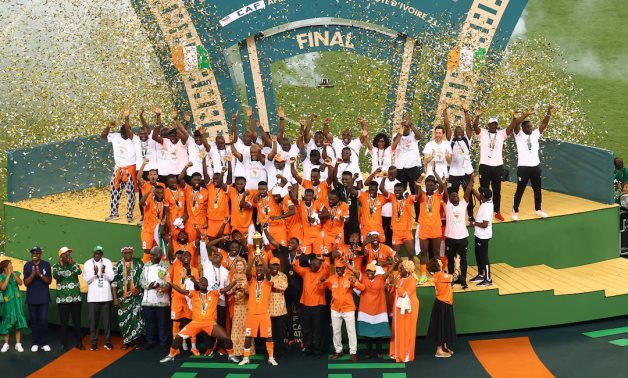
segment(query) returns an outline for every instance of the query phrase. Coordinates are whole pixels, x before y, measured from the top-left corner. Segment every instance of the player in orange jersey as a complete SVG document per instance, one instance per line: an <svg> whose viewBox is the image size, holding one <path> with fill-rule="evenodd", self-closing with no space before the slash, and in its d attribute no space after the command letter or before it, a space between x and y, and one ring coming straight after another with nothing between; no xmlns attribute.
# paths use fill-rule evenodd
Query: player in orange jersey
<svg viewBox="0 0 628 378"><path fill-rule="evenodd" d="M255 231L253 223L253 199L254 191L245 190L247 180L243 177L236 177L235 182L228 190L228 195L230 199L230 205L231 209L230 213L231 217L231 225L232 233L235 230L247 235L248 245L253 243L252 237Z"/></svg>
<svg viewBox="0 0 628 378"><path fill-rule="evenodd" d="M177 250L175 256L171 259L172 263L169 270L169 275L172 281L183 288L189 289L193 289L193 281L191 278L199 279L199 274L198 269L191 265L191 254L187 251L181 250ZM173 291L171 299L171 318L173 322L173 338L175 338L180 330L192 317L192 312L189 304L185 296ZM196 348L196 336L191 338L193 354L200 354ZM168 254L172 256L172 248L170 248ZM187 343L183 344L184 349L187 349Z"/></svg>
<svg viewBox="0 0 628 378"><path fill-rule="evenodd" d="M311 168L309 174L310 180L305 179L297 172L295 165L296 159L292 158L290 161L291 165L291 172L295 181L305 189L314 189L314 199L324 203L327 207L327 201L328 195L331 190L331 185L333 181L333 174L331 166L327 165L328 173L326 180L321 181L321 170L326 166L321 164L321 168ZM304 171L304 176L308 176ZM303 168L305 171L306 167Z"/></svg>
<svg viewBox="0 0 628 378"><path fill-rule="evenodd" d="M228 191L230 189L224 180L224 173L227 172L227 182L231 182L231 164L227 164L228 167L223 167L221 172L215 172L210 182L205 160L203 160L203 169L205 173L205 181L208 194L207 207L207 236L212 237L217 237L221 224L226 217L230 217L230 207ZM230 225L226 225L223 233L230 234Z"/></svg>
<svg viewBox="0 0 628 378"><path fill-rule="evenodd" d="M185 191L178 185L177 176L173 175L168 175L166 181L166 188L164 192L164 198L169 207L168 228L169 232L172 234L173 239L176 239L179 232L184 229L185 201Z"/></svg>
<svg viewBox="0 0 628 378"><path fill-rule="evenodd" d="M381 180L380 184L374 181L373 180L373 176L382 170L378 169L367 178L366 182L371 182L368 186L368 191L360 193L358 198L360 206L360 223L361 233L364 239L370 232L376 231L381 242L385 242L385 237L382 222L382 208L388 201L388 197L378 193L378 187L380 192L384 189L385 180Z"/></svg>
<svg viewBox="0 0 628 378"><path fill-rule="evenodd" d="M324 235L323 240L323 252L327 254L336 248L336 246L344 244L344 226L349 218L349 206L344 202L340 201L339 194L335 191L333 191L328 194L328 203L329 209L326 213L326 217L321 216L323 225L323 231Z"/></svg>
<svg viewBox="0 0 628 378"><path fill-rule="evenodd" d="M193 163L189 162L179 175L178 179L180 187L185 191L185 206L186 210L183 218L185 225L185 230L191 240L196 240L198 228L204 235L208 226L207 217L207 207L209 194L207 189L201 186L202 182L202 177L201 173L196 172L191 175L190 182L188 186L185 181L187 170Z"/></svg>
<svg viewBox="0 0 628 378"><path fill-rule="evenodd" d="M289 201L283 200L282 209L285 214L293 209L295 210L293 215L285 219L286 226L288 239L295 238L299 240L299 243L303 238L303 225L300 216L299 212L295 204L291 198L298 198L298 185L288 186L288 191L287 193L290 199Z"/></svg>
<svg viewBox="0 0 628 378"><path fill-rule="evenodd" d="M368 234L364 241L364 253L366 257L367 264L373 263L377 266L380 266L387 272L394 263L395 251L390 247L380 242L382 237L375 231Z"/></svg>
<svg viewBox="0 0 628 378"><path fill-rule="evenodd" d="M284 219L292 216L295 212L294 208L289 212L284 214L282 210L282 204L287 193L283 187L286 183L282 177L280 186L275 186L272 190L272 194L268 194L268 186L265 181L261 181L258 185L258 192L253 198L253 202L257 207L257 219L259 224L263 226L267 224L269 231L280 245L286 247L288 239L286 225ZM268 241L263 234L265 244L268 244Z"/></svg>
<svg viewBox="0 0 628 378"><path fill-rule="evenodd" d="M389 197L392 207L391 230L392 228L392 246L396 253L399 254L402 246L405 246L406 252L409 258L414 260L415 243L412 231L412 212L414 205L417 200L417 196L404 193L404 189L402 183L397 183L394 187L394 193L390 193L385 189L383 189L382 195Z"/></svg>
<svg viewBox="0 0 628 378"><path fill-rule="evenodd" d="M245 334L244 355L242 360L238 365L244 365L249 364L250 349L254 338L258 336L265 339L266 347L268 355L268 363L274 366L278 365L274 357L274 345L272 337L272 327L269 309L269 304L270 296L273 285L271 276L266 261L256 256L247 267L247 278L249 282L249 298L247 312L247 318L245 326ZM252 268L257 265L255 275L252 274Z"/></svg>
<svg viewBox="0 0 628 378"><path fill-rule="evenodd" d="M300 216L303 222L304 236L301 246L305 248L305 254L313 253L317 255L321 254L323 241L322 233L321 216L323 217L327 216L327 210L323 204L313 199L314 193L313 189L306 189L303 195L303 199L300 201L293 197L292 200L297 204Z"/></svg>
<svg viewBox="0 0 628 378"><path fill-rule="evenodd" d="M232 342L225 329L216 323L218 299L221 295L229 291L235 286L237 282L233 282L228 286L219 290L208 291L208 280L204 277L197 281L194 277L190 277L194 283L194 289L187 290L182 288L174 282L169 284L175 291L181 295L189 297L192 303L192 321L181 330L178 333L174 339L167 356L160 360L161 363L174 361L175 356L179 353L179 349L183 343L187 338L195 337L199 333L204 332L213 337L223 341L229 354L229 359L234 362L238 362L237 358L231 355Z"/></svg>
<svg viewBox="0 0 628 378"><path fill-rule="evenodd" d="M142 248L144 253L143 258L144 262L150 260L150 250L156 243L161 228L166 227L168 216L168 205L164 199L164 188L160 186L151 186L140 199L139 204L144 210L145 215L141 233Z"/></svg>

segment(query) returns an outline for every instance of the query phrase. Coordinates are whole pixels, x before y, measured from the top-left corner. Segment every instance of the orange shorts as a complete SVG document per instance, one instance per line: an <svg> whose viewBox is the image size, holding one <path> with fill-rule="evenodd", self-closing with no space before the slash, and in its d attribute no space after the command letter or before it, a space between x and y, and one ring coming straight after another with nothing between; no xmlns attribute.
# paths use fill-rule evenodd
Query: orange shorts
<svg viewBox="0 0 628 378"><path fill-rule="evenodd" d="M156 243L154 239L154 232L144 228L142 228L141 235L142 249L145 250L150 250L154 245L155 247Z"/></svg>
<svg viewBox="0 0 628 378"><path fill-rule="evenodd" d="M392 245L400 245L409 240L414 240L414 236L411 230L392 230Z"/></svg>
<svg viewBox="0 0 628 378"><path fill-rule="evenodd" d="M218 235L218 232L222 226L223 222L223 220L209 220L209 218L207 222L208 226L206 230L207 234L207 236L214 238ZM225 225L225 226L223 234L225 235L229 235L231 231L231 227L230 224Z"/></svg>
<svg viewBox="0 0 628 378"><path fill-rule="evenodd" d="M188 240L191 241L195 241L197 237L197 233L192 224L189 220L186 224L184 229L188 235ZM199 225L199 232L200 230L201 234L205 233L206 229L200 227L203 225Z"/></svg>
<svg viewBox="0 0 628 378"><path fill-rule="evenodd" d="M384 227L378 226L377 228L373 228L361 227L361 235L363 239L369 234L367 233L373 232L375 231L379 233L379 239L380 243L386 242L385 241L385 234L383 228Z"/></svg>
<svg viewBox="0 0 628 378"><path fill-rule="evenodd" d="M217 322L211 321L192 321L179 331L178 335L185 339L195 336L204 331L208 336L211 336L214 327Z"/></svg>
<svg viewBox="0 0 628 378"><path fill-rule="evenodd" d="M338 247L344 245L344 234L341 233L340 241L338 243L336 242L337 236L337 234L325 234L324 238L323 239L323 252L326 253L331 253L335 248L337 243Z"/></svg>
<svg viewBox="0 0 628 378"><path fill-rule="evenodd" d="M272 331L271 318L269 313L264 314L251 314L247 315L245 326L245 336L255 338L255 337L268 338L272 337Z"/></svg>
<svg viewBox="0 0 628 378"><path fill-rule="evenodd" d="M323 238L321 234L311 235L305 236L300 246L304 248L304 253L307 255L313 253L318 255L322 253L323 242Z"/></svg>
<svg viewBox="0 0 628 378"><path fill-rule="evenodd" d="M287 242L288 238L286 229L285 225L282 225L278 226L271 226L269 227L269 231L270 233L277 242L282 246L287 246Z"/></svg>
<svg viewBox="0 0 628 378"><path fill-rule="evenodd" d="M174 292L171 299L171 320L179 320L183 318L192 319L192 311L188 305L186 297L178 293L174 294Z"/></svg>
<svg viewBox="0 0 628 378"><path fill-rule="evenodd" d="M299 241L300 243L303 239L303 231L302 227L293 227L287 229L287 235L288 239L295 238L297 238Z"/></svg>
<svg viewBox="0 0 628 378"><path fill-rule="evenodd" d="M439 225L435 227L433 227L422 225L419 230L419 238L423 240L428 239L441 238L442 236L442 227Z"/></svg>

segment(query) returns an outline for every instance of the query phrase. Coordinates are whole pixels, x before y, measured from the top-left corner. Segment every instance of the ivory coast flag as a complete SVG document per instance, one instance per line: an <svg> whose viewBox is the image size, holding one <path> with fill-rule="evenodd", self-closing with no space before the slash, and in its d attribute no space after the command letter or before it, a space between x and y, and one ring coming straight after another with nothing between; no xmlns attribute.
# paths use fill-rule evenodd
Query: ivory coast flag
<svg viewBox="0 0 628 378"><path fill-rule="evenodd" d="M204 47L199 45L193 46L185 46L179 45L173 49L173 62L176 68L181 72L199 69L210 69L210 64L209 55L207 51Z"/></svg>

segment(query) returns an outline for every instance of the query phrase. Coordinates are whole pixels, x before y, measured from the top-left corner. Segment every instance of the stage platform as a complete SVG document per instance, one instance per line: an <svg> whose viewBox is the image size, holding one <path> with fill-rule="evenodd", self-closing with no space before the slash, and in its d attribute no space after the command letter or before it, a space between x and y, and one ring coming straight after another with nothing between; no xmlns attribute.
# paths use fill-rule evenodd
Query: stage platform
<svg viewBox="0 0 628 378"><path fill-rule="evenodd" d="M521 222L509 221L510 211L504 211L506 222L495 222L490 250L494 282L493 287L479 288L472 284L468 290L455 289L455 314L458 333L473 333L537 327L591 320L623 315L628 307L628 260L619 257L618 207L544 190L544 209L552 216L546 219L537 219L533 213L532 190L527 190L521 206ZM139 217L138 212L133 223L129 225L124 218L115 222L103 222L108 213L109 195L106 189L91 189L5 204L5 213L7 220L7 254L21 260L28 259L28 250L33 244L41 245L45 252L44 257L52 263L56 261L56 251L60 246L67 245L75 249L74 260L82 262L91 257L91 250L94 245L104 245L105 256L113 260L121 258L119 251L122 245L134 245L139 252L139 229L135 224ZM421 305L420 309L418 335L425 335L434 298L432 283L417 289ZM514 184L504 182L502 202L504 210L510 208L514 191ZM469 243L469 277L476 275L473 242ZM119 213L124 214L124 200ZM57 317L53 310L52 321Z"/></svg>

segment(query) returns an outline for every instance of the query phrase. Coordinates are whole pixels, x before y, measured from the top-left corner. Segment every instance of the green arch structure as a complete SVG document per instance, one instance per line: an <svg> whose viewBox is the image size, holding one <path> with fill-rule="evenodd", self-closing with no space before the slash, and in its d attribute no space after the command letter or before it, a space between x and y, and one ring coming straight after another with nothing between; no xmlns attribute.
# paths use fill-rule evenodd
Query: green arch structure
<svg viewBox="0 0 628 378"><path fill-rule="evenodd" d="M177 107L191 111L196 125L206 127L211 137L228 129L226 114L236 112L242 99L256 108L263 128L268 130L277 124L275 97L269 63L309 52L320 51L346 51L388 62L391 66L386 109L382 109L386 125L398 125L405 110L411 108L415 71L424 46L430 46L429 34L448 33L452 35L451 51L480 52L483 58L490 58L505 48L527 0L316 0L248 0L244 2L231 0L132 0L134 7L146 28L157 53L167 81L174 90ZM472 74L461 74L459 66L448 64L448 55L444 54L441 67L432 67L430 81L441 98L424 98L430 114L439 114L440 99L448 98L449 103L457 105L468 96L467 89L478 79ZM173 55L185 48L200 52L204 58L197 68L191 66L186 70L178 70L173 63ZM239 98L237 93L243 93L246 99Z"/></svg>

